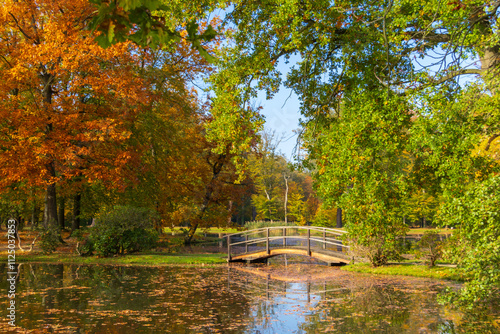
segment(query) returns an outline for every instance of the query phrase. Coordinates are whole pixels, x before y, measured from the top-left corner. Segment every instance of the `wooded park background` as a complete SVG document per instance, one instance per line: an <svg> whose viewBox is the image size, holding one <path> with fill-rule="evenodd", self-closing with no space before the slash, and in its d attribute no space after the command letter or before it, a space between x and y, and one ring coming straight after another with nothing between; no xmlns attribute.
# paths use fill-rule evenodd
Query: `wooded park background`
<svg viewBox="0 0 500 334"><path fill-rule="evenodd" d="M43 236L56 235L71 222L74 231L85 221L113 211L116 205L145 208L153 212L155 227L188 225L187 243L199 226L225 226L231 221L239 223L252 219L283 220L334 226L337 208L342 208L351 243L377 246L379 257L373 264L383 264L396 252L396 240L407 232L408 222L426 218L436 225L457 228L449 249L450 257L470 279L460 298L469 302L486 299L500 280L500 168L499 69L500 60L499 1L460 0L447 2L418 0L356 1L220 1L172 2L137 0L56 0L24 1L2 0L0 15L0 211L2 222L13 216L20 222L38 222ZM291 164L275 150L280 135L262 131L264 120L253 100L263 90L270 99L282 85L293 90L300 97L302 121L298 145L306 153ZM293 56L301 58L288 73L280 73L278 65Z"/></svg>

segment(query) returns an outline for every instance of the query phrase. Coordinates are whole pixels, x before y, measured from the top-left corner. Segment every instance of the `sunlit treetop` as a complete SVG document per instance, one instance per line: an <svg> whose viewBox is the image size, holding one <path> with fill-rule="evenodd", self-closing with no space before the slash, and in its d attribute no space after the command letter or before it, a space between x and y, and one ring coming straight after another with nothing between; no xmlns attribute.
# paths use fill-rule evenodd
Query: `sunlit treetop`
<svg viewBox="0 0 500 334"><path fill-rule="evenodd" d="M209 61L214 61L213 57L203 48L202 44L213 39L218 32L210 25L206 25L200 29L200 21L207 21L210 12L214 9L217 2L208 0L192 2L186 1L131 0L110 1L102 0L88 0L96 6L96 11L90 25L91 29L103 32L96 38L101 47L108 47L115 43L130 40L142 46L148 46L154 48L168 46L183 39L190 42L193 48L197 50ZM184 30L188 34L181 34Z"/></svg>

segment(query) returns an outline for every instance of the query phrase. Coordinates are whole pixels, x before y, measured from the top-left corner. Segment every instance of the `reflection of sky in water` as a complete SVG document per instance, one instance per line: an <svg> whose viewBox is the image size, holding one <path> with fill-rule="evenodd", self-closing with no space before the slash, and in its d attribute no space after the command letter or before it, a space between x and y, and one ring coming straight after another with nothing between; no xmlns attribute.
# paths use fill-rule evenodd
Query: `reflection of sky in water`
<svg viewBox="0 0 500 334"><path fill-rule="evenodd" d="M287 289L286 295L281 294L275 295L273 299L265 303L273 310L272 314L269 314L270 318L269 322L264 324L258 325L253 329L257 332L266 333L300 333L299 328L299 324L306 321L304 312L302 310L312 306L316 306L319 296L310 296L310 302L308 302L307 283L290 283ZM257 317L255 310L252 316Z"/></svg>
<svg viewBox="0 0 500 334"><path fill-rule="evenodd" d="M270 290L269 293L262 289L261 294L258 298L263 301L253 305L251 315L255 319L260 319L253 324L250 333L303 333L299 326L307 321L306 317L318 311L316 309L319 305L320 301L324 299L325 293L321 284L312 284L303 282L286 283L286 294L284 291ZM264 308L267 312L263 319L261 312ZM308 293L308 284L310 290ZM285 281L281 284L285 285Z"/></svg>

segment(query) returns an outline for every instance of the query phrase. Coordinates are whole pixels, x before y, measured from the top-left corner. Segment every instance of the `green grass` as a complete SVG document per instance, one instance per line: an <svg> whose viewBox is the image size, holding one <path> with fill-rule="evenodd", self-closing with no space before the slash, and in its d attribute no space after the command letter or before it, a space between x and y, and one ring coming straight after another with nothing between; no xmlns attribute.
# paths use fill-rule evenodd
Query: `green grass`
<svg viewBox="0 0 500 334"><path fill-rule="evenodd" d="M207 229L201 228L197 228L195 235L203 235L204 233L215 234L222 233L227 234L236 233L240 231L236 228L225 228L211 227ZM164 233L168 234L172 234L172 229L176 235L181 234L182 234L182 229L187 230L189 229L186 227L174 227L173 229L170 227L165 227L164 229Z"/></svg>
<svg viewBox="0 0 500 334"><path fill-rule="evenodd" d="M455 230L443 228L412 228L408 231L407 235L423 234L427 231L438 231L440 235L441 234L452 234Z"/></svg>
<svg viewBox="0 0 500 334"><path fill-rule="evenodd" d="M59 263L76 264L95 264L118 265L144 265L151 266L174 265L210 265L226 263L226 254L136 254L105 258L96 257L94 256L86 257L70 254L51 254L49 255L32 255L26 256L20 255L15 257L18 263L29 262Z"/></svg>
<svg viewBox="0 0 500 334"><path fill-rule="evenodd" d="M457 272L455 268L440 266L430 268L425 265L421 265L405 263L401 264L391 264L384 266L374 268L370 264L362 263L355 264L342 267L342 270L364 273L386 275L397 275L418 277L422 277L444 279L455 280L459 281L463 279Z"/></svg>

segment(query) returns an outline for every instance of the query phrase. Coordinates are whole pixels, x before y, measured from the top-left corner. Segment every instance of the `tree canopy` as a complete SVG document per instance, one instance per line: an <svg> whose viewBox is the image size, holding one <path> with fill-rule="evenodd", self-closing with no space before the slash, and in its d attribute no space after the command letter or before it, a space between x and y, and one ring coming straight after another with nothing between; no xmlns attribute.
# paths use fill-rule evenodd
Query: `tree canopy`
<svg viewBox="0 0 500 334"><path fill-rule="evenodd" d="M362 249L373 246L370 257L373 265L383 264L398 252L397 238L405 234L407 218L426 217L443 226L460 227L452 257L462 256L460 269L471 283L462 298L473 302L488 297L489 288L499 283L497 210L500 137L500 101L498 72L500 64L499 15L500 1L466 0L443 2L435 0L340 1L304 0L167 2L140 0L102 1L5 1L0 11L0 130L0 188L4 194L22 188L26 194L16 198L16 211L26 211L27 196L35 203L45 189L45 223L57 221L56 188L68 196L76 192L74 216L79 216L78 194L84 189L92 189L96 198L113 198L114 202L135 202L154 208L165 222L190 222L189 241L197 227L211 221L227 221L235 207L233 202L253 192L238 184L254 186L252 202L263 219L275 219L282 215L307 222L306 211L316 211L319 201L309 200L308 181L302 183L285 169L286 161L265 147L255 156L264 119L252 102L259 91L265 91L269 99L284 85L300 96L302 120L301 142L307 154L302 166L313 172L315 191L322 201L320 213L326 217L333 208L343 208L351 241ZM206 101L198 98L193 82L203 76L208 86ZM280 73L280 64L294 56L299 60L288 73ZM222 21L208 19L217 8L223 11ZM475 249L489 250L491 256L482 257Z"/></svg>
<svg viewBox="0 0 500 334"><path fill-rule="evenodd" d="M441 225L453 226L457 224L453 211L442 209L456 198L471 199L463 194L498 175L499 112L498 75L500 60L498 30L499 2L470 0L444 3L440 1L390 1L380 2L352 1L272 1L264 3L249 1L237 1L225 20L234 27L231 47L223 55L216 77L238 83L238 88L225 93L236 99L248 102L260 90L265 90L270 98L283 85L292 89L300 97L303 130L302 139L308 155L304 163L315 172L316 188L320 197L333 206L342 206L348 223L347 228L357 236L356 242L367 245L379 240L382 249L372 263L383 263L393 250L397 236L405 232L402 224L409 204L414 203L416 194L424 193L440 200L439 207L428 212ZM279 62L286 62L292 56L298 56L299 60L288 73L280 73ZM491 228L489 242L497 240L498 230ZM483 224L481 218L468 220L471 225ZM498 261L490 260L488 265L498 268Z"/></svg>

